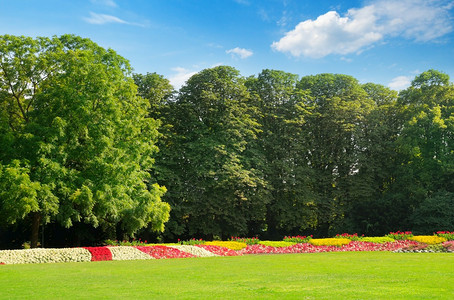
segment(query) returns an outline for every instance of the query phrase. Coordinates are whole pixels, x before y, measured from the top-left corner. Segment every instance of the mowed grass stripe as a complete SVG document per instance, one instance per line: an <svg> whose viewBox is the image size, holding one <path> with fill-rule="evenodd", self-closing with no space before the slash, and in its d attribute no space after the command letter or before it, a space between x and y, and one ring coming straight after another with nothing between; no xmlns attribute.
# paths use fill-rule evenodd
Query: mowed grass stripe
<svg viewBox="0 0 454 300"><path fill-rule="evenodd" d="M239 257L224 257L177 259L142 261L120 261L77 263L19 265L0 265L0 298L5 299L94 299L98 298L119 299L129 298L140 299L176 299L204 298L209 299L242 299L246 298L263 299L414 299L454 299L454 254L445 253L340 252L336 253L294 254L276 255L251 255Z"/></svg>

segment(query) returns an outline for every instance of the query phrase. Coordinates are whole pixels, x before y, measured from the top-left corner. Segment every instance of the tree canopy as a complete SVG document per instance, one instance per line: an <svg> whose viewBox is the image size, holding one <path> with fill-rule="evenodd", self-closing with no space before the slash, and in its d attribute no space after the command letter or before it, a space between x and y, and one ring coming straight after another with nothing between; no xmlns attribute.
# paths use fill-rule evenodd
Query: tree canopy
<svg viewBox="0 0 454 300"><path fill-rule="evenodd" d="M39 224L57 221L67 228L77 223L85 223L114 235L117 229L130 235L151 223L154 230L164 230L163 224L168 218L169 206L160 200L166 189L157 185L151 186L146 185L156 150L157 122L147 116L148 102L137 96L137 88L131 77L129 63L111 49L106 50L89 40L70 35L35 39L5 35L0 37L0 105L1 111L0 130L0 175L2 179L2 192L0 198L0 213L7 215L9 224L31 216L33 233L31 245L36 246Z"/></svg>

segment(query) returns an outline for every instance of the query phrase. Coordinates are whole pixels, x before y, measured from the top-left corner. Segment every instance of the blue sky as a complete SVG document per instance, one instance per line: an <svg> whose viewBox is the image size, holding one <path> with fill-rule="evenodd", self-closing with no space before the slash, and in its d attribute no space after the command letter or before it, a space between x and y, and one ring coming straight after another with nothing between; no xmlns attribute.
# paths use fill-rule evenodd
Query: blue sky
<svg viewBox="0 0 454 300"><path fill-rule="evenodd" d="M35 36L50 36L68 33L90 38L101 46L112 49L129 60L136 73L156 72L165 76L177 87L181 86L191 75L203 69L219 65L228 65L237 68L243 76L256 75L263 69L277 69L303 76L324 73L340 73L355 76L361 83L372 82L382 84L397 90L407 87L416 74L432 68L442 71L454 78L454 1L442 0L369 0L365 1L257 0L30 0L0 0L0 34Z"/></svg>

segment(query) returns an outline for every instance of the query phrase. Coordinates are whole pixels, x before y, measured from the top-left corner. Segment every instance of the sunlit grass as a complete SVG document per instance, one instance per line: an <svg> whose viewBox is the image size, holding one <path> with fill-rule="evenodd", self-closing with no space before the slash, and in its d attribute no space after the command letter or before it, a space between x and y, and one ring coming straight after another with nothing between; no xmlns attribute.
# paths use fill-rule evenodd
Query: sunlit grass
<svg viewBox="0 0 454 300"><path fill-rule="evenodd" d="M238 257L224 257L134 261L120 261L76 263L20 265L0 265L0 298L5 299L92 299L96 298L119 299L193 298L212 299L264 298L287 299L413 299L417 298L454 299L454 255L449 253L400 253L378 252L348 252L343 253L290 254L282 255L250 255Z"/></svg>

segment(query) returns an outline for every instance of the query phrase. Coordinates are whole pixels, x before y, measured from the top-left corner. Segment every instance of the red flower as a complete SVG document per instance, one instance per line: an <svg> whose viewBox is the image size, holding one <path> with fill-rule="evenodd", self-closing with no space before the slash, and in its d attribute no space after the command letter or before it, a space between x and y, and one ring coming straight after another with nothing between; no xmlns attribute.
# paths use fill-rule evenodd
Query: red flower
<svg viewBox="0 0 454 300"><path fill-rule="evenodd" d="M195 256L189 253L184 252L174 248L165 246L136 246L137 249L157 259L176 258L180 258L195 257Z"/></svg>
<svg viewBox="0 0 454 300"><path fill-rule="evenodd" d="M112 260L112 254L108 247L83 247L83 248L88 250L92 254L92 258L91 261L108 261Z"/></svg>

